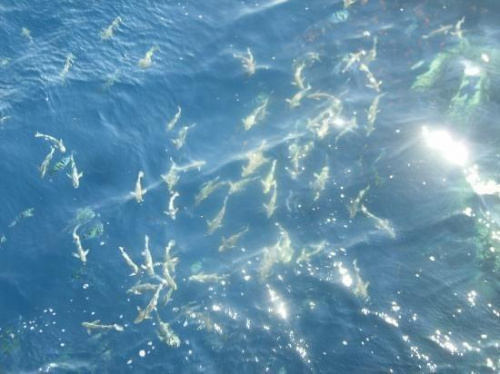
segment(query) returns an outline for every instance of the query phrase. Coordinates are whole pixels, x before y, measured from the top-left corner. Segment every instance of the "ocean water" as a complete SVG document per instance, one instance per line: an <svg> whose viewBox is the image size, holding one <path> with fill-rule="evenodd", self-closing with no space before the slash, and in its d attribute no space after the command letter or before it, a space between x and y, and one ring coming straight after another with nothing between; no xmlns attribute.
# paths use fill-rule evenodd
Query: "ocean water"
<svg viewBox="0 0 500 374"><path fill-rule="evenodd" d="M500 113L500 3L492 0L411 0L305 1L295 0L164 2L30 1L4 1L0 5L0 196L0 373L416 373L496 373L500 365L500 204L500 132L497 124ZM240 191L231 193L251 159L262 162ZM212 181L218 188L197 205L195 200L203 185ZM155 285L140 295L126 291L139 284ZM232 246L218 250L223 241L239 233ZM138 309L150 311L149 318L137 321ZM118 247L123 247L133 263L129 267ZM69 164L62 170L53 169L63 159ZM50 165L41 179L43 160ZM55 140L35 136L36 132L52 136Z"/></svg>

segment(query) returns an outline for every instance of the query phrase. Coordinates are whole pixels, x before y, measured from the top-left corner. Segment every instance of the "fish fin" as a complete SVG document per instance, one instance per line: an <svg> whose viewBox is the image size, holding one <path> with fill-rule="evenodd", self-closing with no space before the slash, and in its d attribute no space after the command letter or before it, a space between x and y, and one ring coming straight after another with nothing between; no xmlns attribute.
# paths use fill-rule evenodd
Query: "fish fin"
<svg viewBox="0 0 500 374"><path fill-rule="evenodd" d="M73 252L72 254L74 257L79 259L81 257L77 254L79 253Z"/></svg>

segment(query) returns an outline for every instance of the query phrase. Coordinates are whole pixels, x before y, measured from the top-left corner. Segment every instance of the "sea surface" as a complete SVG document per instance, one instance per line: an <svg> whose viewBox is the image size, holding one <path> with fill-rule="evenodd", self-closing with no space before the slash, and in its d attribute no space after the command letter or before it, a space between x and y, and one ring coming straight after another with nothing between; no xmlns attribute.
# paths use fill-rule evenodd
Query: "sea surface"
<svg viewBox="0 0 500 374"><path fill-rule="evenodd" d="M0 4L0 346L0 373L499 373L500 360L500 2L491 0L333 0L187 1L3 0ZM137 285L148 289L141 293L130 290Z"/></svg>

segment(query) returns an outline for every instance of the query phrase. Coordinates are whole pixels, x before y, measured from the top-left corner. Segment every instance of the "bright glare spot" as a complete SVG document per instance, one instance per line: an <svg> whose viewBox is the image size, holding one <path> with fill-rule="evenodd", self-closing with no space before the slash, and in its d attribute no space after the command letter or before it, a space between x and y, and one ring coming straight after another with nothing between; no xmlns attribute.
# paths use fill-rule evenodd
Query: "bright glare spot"
<svg viewBox="0 0 500 374"><path fill-rule="evenodd" d="M490 58L486 53L482 53L481 58L485 63L489 63L490 62Z"/></svg>
<svg viewBox="0 0 500 374"><path fill-rule="evenodd" d="M452 139L451 135L445 130L430 130L424 126L423 129L423 135L426 142L429 147L438 151L442 154L445 159L454 164L462 166L466 163L468 156L468 152L464 144Z"/></svg>
<svg viewBox="0 0 500 374"><path fill-rule="evenodd" d="M467 60L464 64L465 66L464 70L464 74L467 76L479 76L481 73L481 69L479 66L472 63L468 61Z"/></svg>
<svg viewBox="0 0 500 374"><path fill-rule="evenodd" d="M140 350L139 353L140 358L141 357L145 357L146 353L145 350Z"/></svg>
<svg viewBox="0 0 500 374"><path fill-rule="evenodd" d="M467 181L478 195L500 195L500 184L497 184L494 180L489 180L485 181L480 178L478 169L477 165L472 165L474 166L468 168L465 172Z"/></svg>

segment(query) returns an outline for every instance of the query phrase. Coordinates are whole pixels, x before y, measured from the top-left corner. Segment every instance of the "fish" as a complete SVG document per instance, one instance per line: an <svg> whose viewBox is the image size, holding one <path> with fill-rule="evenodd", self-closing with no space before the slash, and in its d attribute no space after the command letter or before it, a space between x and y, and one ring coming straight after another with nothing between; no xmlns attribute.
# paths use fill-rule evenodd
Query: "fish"
<svg viewBox="0 0 500 374"><path fill-rule="evenodd" d="M140 269L138 265L136 264L135 263L125 251L126 250L122 247L119 247L119 249L123 258L124 258L128 266L132 269L132 274L131 272L130 276L134 276L138 274L139 274Z"/></svg>
<svg viewBox="0 0 500 374"><path fill-rule="evenodd" d="M73 252L73 256L81 260L83 264L86 264L87 260L87 256L89 252L89 250L84 250L79 236L77 233L77 231L79 227L79 225L78 225L74 228L73 232L72 237L73 235L73 240L77 248L77 252Z"/></svg>
<svg viewBox="0 0 500 374"><path fill-rule="evenodd" d="M143 58L139 60L138 64L141 68L145 69L150 67L152 63L152 58L155 52L159 50L159 47L157 46L153 46L148 50Z"/></svg>
<svg viewBox="0 0 500 374"><path fill-rule="evenodd" d="M15 226L21 219L24 219L29 218L34 216L34 208L28 208L17 215L14 219L9 225L8 227L11 228Z"/></svg>
<svg viewBox="0 0 500 374"><path fill-rule="evenodd" d="M301 90L296 93L292 98L288 99L286 99L286 102L288 102L291 109L300 106L301 102L302 99L307 96L307 93L312 89L311 85L308 85L308 86Z"/></svg>
<svg viewBox="0 0 500 374"><path fill-rule="evenodd" d="M305 87L305 83L302 74L303 69L307 66L305 61L300 61L300 62L294 65L294 81L291 83L299 88L299 90L303 90Z"/></svg>
<svg viewBox="0 0 500 374"><path fill-rule="evenodd" d="M364 282L361 277L360 274L360 270L357 266L357 260L353 260L353 265L355 272L355 277L356 279L355 284L354 295L364 300L369 300L368 289L370 282Z"/></svg>
<svg viewBox="0 0 500 374"><path fill-rule="evenodd" d="M342 73L346 73L355 63L359 63L362 59L368 53L364 50L361 50L355 53L349 53L348 56L343 59L343 62L345 62L345 65L343 69L342 68Z"/></svg>
<svg viewBox="0 0 500 374"><path fill-rule="evenodd" d="M141 253L144 257L145 262L144 263L141 267L142 269L146 271L149 276L154 276L155 274L153 261L151 253L149 247L149 239L148 235L145 235L145 247L143 251Z"/></svg>
<svg viewBox="0 0 500 374"><path fill-rule="evenodd" d="M265 247L263 251L263 256L259 270L259 277L262 282L267 278L270 273L273 266L278 263L289 263L293 256L294 251L289 234L280 224L277 224L280 230L278 241L274 245L269 247Z"/></svg>
<svg viewBox="0 0 500 374"><path fill-rule="evenodd" d="M130 293L138 295L142 295L145 292L156 291L158 287L158 285L157 284L147 283L138 283L126 291L126 293Z"/></svg>
<svg viewBox="0 0 500 374"><path fill-rule="evenodd" d="M345 9L334 12L329 18L328 21L332 24L337 24L342 23L348 20L350 16L350 14L348 10Z"/></svg>
<svg viewBox="0 0 500 374"><path fill-rule="evenodd" d="M302 248L301 253L296 259L296 263L299 264L303 262L309 262L311 257L312 257L323 251L327 244L326 240L324 240L318 244L314 245L309 245L314 249L311 251L306 250L306 248Z"/></svg>
<svg viewBox="0 0 500 374"><path fill-rule="evenodd" d="M195 197L195 206L197 206L208 197L216 190L220 187L224 186L227 182L219 182L220 177L218 175L217 177L203 184L198 193Z"/></svg>
<svg viewBox="0 0 500 374"><path fill-rule="evenodd" d="M241 60L244 71L248 74L249 77L253 75L255 73L256 69L256 63L254 57L250 48L247 48L246 53L246 54L239 53L235 53L234 52L233 57Z"/></svg>
<svg viewBox="0 0 500 374"><path fill-rule="evenodd" d="M75 59L75 57L72 53L68 53L68 54L66 57L65 65L64 66L60 73L60 77L64 80L69 72L70 69L74 63Z"/></svg>
<svg viewBox="0 0 500 374"><path fill-rule="evenodd" d="M168 246L166 247L164 261L162 265L162 272L163 278L166 284L173 290L177 290L178 287L171 273L175 272L175 266L177 265L178 259L176 258L171 258L170 253L171 249L175 243L174 241L170 241Z"/></svg>
<svg viewBox="0 0 500 374"><path fill-rule="evenodd" d="M33 43L33 39L31 35L31 31L28 28L24 27L23 27L21 31L21 36L27 38L30 44Z"/></svg>
<svg viewBox="0 0 500 374"><path fill-rule="evenodd" d="M163 288L163 284L159 284L157 288L149 303L145 308L141 310L139 307L137 308L139 312L138 315L134 321L134 325L140 323L146 319L151 319L150 315L153 310L156 310L160 294Z"/></svg>
<svg viewBox="0 0 500 374"><path fill-rule="evenodd" d="M207 220L208 228L208 235L212 235L217 229L221 227L224 216L225 215L228 198L228 196L226 196L224 200L222 208L219 211L215 217L211 220Z"/></svg>
<svg viewBox="0 0 500 374"><path fill-rule="evenodd" d="M445 26L440 26L439 28L432 31L428 34L422 36L422 39L428 39L437 35L442 34L447 34L452 30L453 26L454 25L443 25Z"/></svg>
<svg viewBox="0 0 500 374"><path fill-rule="evenodd" d="M247 155L248 163L245 167L243 167L241 176L244 178L254 173L256 170L269 161L269 159L265 158L263 154L262 150L265 144L264 142L260 148L254 151L250 151Z"/></svg>
<svg viewBox="0 0 500 374"><path fill-rule="evenodd" d="M385 94L380 94L375 97L375 98L369 108L367 118L367 124L366 128L367 136L371 136L370 135L374 130L374 123L376 119L377 114L381 111L378 110L378 108L380 100L384 95Z"/></svg>
<svg viewBox="0 0 500 374"><path fill-rule="evenodd" d="M50 174L53 174L59 171L63 170L69 165L71 160L71 156L67 156L63 158L54 165L50 172Z"/></svg>
<svg viewBox="0 0 500 374"><path fill-rule="evenodd" d="M377 56L377 50L378 38L375 36L373 39L373 43L372 47L368 52L365 58L364 59L364 63L367 65L375 60Z"/></svg>
<svg viewBox="0 0 500 374"><path fill-rule="evenodd" d="M147 193L147 189L143 189L142 186L141 181L144 176L144 172L143 171L139 171L135 187L135 191L134 192L130 192L131 195L135 197L136 201L139 203L143 202L143 196Z"/></svg>
<svg viewBox="0 0 500 374"><path fill-rule="evenodd" d="M187 134L189 130L197 126L195 125L197 124L193 124L190 126L185 126L180 129L178 133L178 135L176 139L172 139L171 141L177 149L179 149L184 145Z"/></svg>
<svg viewBox="0 0 500 374"><path fill-rule="evenodd" d="M180 117L182 112L182 109L179 105L177 108L177 111L173 118L167 123L166 127L167 131L171 131L174 127L175 125L178 121Z"/></svg>
<svg viewBox="0 0 500 374"><path fill-rule="evenodd" d="M357 119L358 118L354 117L350 120L348 121L342 120L344 119L338 118L335 123L341 126L342 126L342 130L335 138L335 144L337 144L339 139L358 128L357 123Z"/></svg>
<svg viewBox="0 0 500 374"><path fill-rule="evenodd" d="M313 189L315 193L314 201L318 200L322 191L325 189L326 183L329 177L329 168L328 166L324 166L321 171L320 174L314 173L315 180L312 184Z"/></svg>
<svg viewBox="0 0 500 374"><path fill-rule="evenodd" d="M268 174L261 182L263 189L263 193L265 194L269 193L275 181L274 177L277 160L273 160L273 162L270 170Z"/></svg>
<svg viewBox="0 0 500 374"><path fill-rule="evenodd" d="M267 218L270 218L273 214L276 208L277 194L277 184L276 180L273 184L274 188L273 187L273 192L269 201L267 204L263 203L264 209L265 209Z"/></svg>
<svg viewBox="0 0 500 374"><path fill-rule="evenodd" d="M190 281L202 283L211 282L209 283L214 283L223 281L226 279L227 275L210 274L201 273L196 274L192 275L187 279Z"/></svg>
<svg viewBox="0 0 500 374"><path fill-rule="evenodd" d="M243 235L247 233L249 231L249 227L245 227L244 229L237 233L231 236L227 239L223 236L222 239L222 243L219 247L218 250L219 252L223 252L229 249L235 248L237 243Z"/></svg>
<svg viewBox="0 0 500 374"><path fill-rule="evenodd" d="M161 175L161 177L167 185L169 192L174 193L173 188L174 189L180 177L179 174L181 172L186 172L192 169L196 169L201 170L201 167L207 163L204 161L194 161L185 165L179 166L174 162L171 157L171 166L168 173Z"/></svg>
<svg viewBox="0 0 500 374"><path fill-rule="evenodd" d="M158 313L156 313L157 317L158 326L157 335L159 339L169 346L176 348L178 348L179 347L181 343L179 337L174 333L169 324L162 321Z"/></svg>
<svg viewBox="0 0 500 374"><path fill-rule="evenodd" d="M101 38L105 40L108 39L112 38L114 34L114 32L119 26L122 22L122 20L118 15L106 29L102 30L100 34Z"/></svg>
<svg viewBox="0 0 500 374"><path fill-rule="evenodd" d="M288 148L289 154L288 158L290 159L293 167L293 169L288 171L291 174L292 178L296 178L300 173L304 169L300 167L300 161L306 157L314 147L314 141L310 141L301 145L297 142L290 144Z"/></svg>
<svg viewBox="0 0 500 374"><path fill-rule="evenodd" d="M360 207L364 198L366 194L369 190L370 189L370 185L369 185L363 189L359 192L357 196L352 202L350 206L348 206L348 210L350 214L350 218L353 219L360 210Z"/></svg>
<svg viewBox="0 0 500 374"><path fill-rule="evenodd" d="M71 165L71 174L67 174L67 175L72 181L73 186L76 190L79 186L79 181L82 176L83 176L83 172L79 173L78 172L74 158L72 154L70 159Z"/></svg>
<svg viewBox="0 0 500 374"><path fill-rule="evenodd" d="M357 2L357 0L343 0L344 6L345 9L349 7Z"/></svg>
<svg viewBox="0 0 500 374"><path fill-rule="evenodd" d="M52 146L50 151L45 158L39 168L41 178L43 179L47 171L54 154L56 148Z"/></svg>
<svg viewBox="0 0 500 374"><path fill-rule="evenodd" d="M378 81L369 69L367 65L363 63L362 62L359 69L367 74L366 75L366 76L368 80L368 84L366 86L373 89L378 92L380 92L380 86L382 83L382 81Z"/></svg>
<svg viewBox="0 0 500 374"><path fill-rule="evenodd" d="M114 330L120 332L124 331L124 330L123 326L116 324L106 325L100 324L100 320L94 320L96 321L88 322L82 322L82 326L86 329L88 334L90 335L93 329L94 330L105 330L109 331L110 330Z"/></svg>
<svg viewBox="0 0 500 374"><path fill-rule="evenodd" d="M265 118L267 112L266 111L267 106L269 101L269 97L266 97L259 106L258 106L253 110L249 116L245 117L242 121L243 121L244 129L248 131L249 130L255 125L260 122Z"/></svg>
<svg viewBox="0 0 500 374"><path fill-rule="evenodd" d="M457 36L459 39L463 39L463 33L462 26L465 21L465 17L463 17L455 24L454 29L455 30L451 32L451 35Z"/></svg>
<svg viewBox="0 0 500 374"><path fill-rule="evenodd" d="M172 218L172 220L174 220L176 219L176 215L179 209L174 206L175 199L180 196L178 192L174 192L170 198L169 203L168 211L163 212Z"/></svg>
<svg viewBox="0 0 500 374"><path fill-rule="evenodd" d="M229 186L228 193L227 191L228 196L229 196L236 193L241 191L251 182L257 179L258 178L245 178L235 182L229 181L227 183Z"/></svg>
<svg viewBox="0 0 500 374"><path fill-rule="evenodd" d="M369 212L367 208L362 203L360 208L361 212L371 219L375 222L375 226L379 229L386 232L393 240L396 236L396 234L394 229L390 224L389 220L378 217L373 214L374 213Z"/></svg>
<svg viewBox="0 0 500 374"><path fill-rule="evenodd" d="M50 143L62 153L66 153L66 148L63 143L63 139L59 139L59 140L52 136L40 133L41 132L36 132L35 135L36 138L42 138Z"/></svg>

